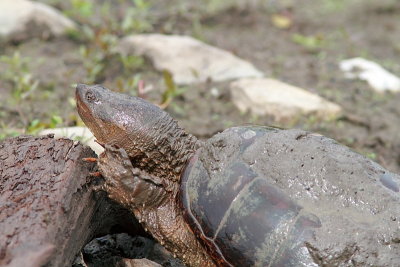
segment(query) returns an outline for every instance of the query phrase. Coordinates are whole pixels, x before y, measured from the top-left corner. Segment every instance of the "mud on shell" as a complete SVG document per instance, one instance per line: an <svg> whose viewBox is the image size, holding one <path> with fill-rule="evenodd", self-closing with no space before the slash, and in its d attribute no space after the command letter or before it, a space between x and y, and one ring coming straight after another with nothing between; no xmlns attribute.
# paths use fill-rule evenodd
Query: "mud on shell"
<svg viewBox="0 0 400 267"><path fill-rule="evenodd" d="M233 151L221 151L228 147L224 145L225 139L222 135L213 137L207 145L196 153L189 163L182 176L181 185L181 204L185 211L185 218L193 230L212 256L214 260L223 266L305 266L315 264L312 259L305 245L308 239L313 238L313 229L320 226L320 220L314 215L306 212L278 188L268 181L268 177L252 170L251 163L245 162L242 156L245 150L252 145L255 139L275 129L266 127L242 127L229 129L226 131L234 131L236 138L229 141L238 144Z"/></svg>

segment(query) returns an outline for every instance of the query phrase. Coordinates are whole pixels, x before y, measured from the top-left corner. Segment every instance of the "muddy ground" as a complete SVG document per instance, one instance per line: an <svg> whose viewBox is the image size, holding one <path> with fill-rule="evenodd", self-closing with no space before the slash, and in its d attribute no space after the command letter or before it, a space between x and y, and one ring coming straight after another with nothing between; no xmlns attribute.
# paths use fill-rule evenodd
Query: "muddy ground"
<svg viewBox="0 0 400 267"><path fill-rule="evenodd" d="M268 117L257 117L240 113L231 102L227 83L209 83L185 87L183 93L175 97L167 109L188 131L202 138L207 138L229 126L254 124L303 129L318 132L334 139L375 160L391 171L400 173L400 94L387 93L377 94L364 82L345 79L337 66L340 60L360 56L377 62L395 74L400 76L400 3L395 0L374 1L348 0L258 1L222 1L224 6L215 6L216 1L193 2L185 1L149 1L153 5L140 9L136 8L139 25L123 31L119 26L125 17L125 12L132 9L134 1L113 1L113 5L104 6L107 1L94 1L91 12L85 13L81 10L74 10L70 1L45 0L50 4L61 10L78 23L85 33L71 33L68 37L44 39L37 38L25 41L0 44L0 54L10 59L14 57L14 63L0 63L0 137L36 132L42 128L48 127L81 125L73 103L75 83L102 83L111 88L133 94L137 92L135 80L142 79L155 89L145 95L150 101L158 102L165 87L161 74L155 71L146 59L125 65L122 59L112 54L109 49L119 37L140 32L155 32L191 35L212 45L231 51L240 57L251 62L268 76L306 89L341 105L344 110L344 116L334 121L317 121L312 117L303 117L284 122L277 122ZM30 95L15 95L16 84L4 75L7 70L15 71L15 76L31 76L30 82L39 81L38 87ZM291 24L287 29L274 24L271 17L278 14L288 18ZM16 51L20 52L21 58L15 59ZM302 37L296 41L295 35Z"/></svg>

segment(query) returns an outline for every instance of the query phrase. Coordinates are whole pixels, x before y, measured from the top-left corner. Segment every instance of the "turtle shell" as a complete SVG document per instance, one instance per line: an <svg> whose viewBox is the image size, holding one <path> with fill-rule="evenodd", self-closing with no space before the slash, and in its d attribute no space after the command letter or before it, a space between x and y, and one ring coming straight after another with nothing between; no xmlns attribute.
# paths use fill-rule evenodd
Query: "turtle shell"
<svg viewBox="0 0 400 267"><path fill-rule="evenodd" d="M306 211L279 188L274 183L269 177L266 167L262 173L252 168L259 157L268 157L267 152L256 155L251 155L251 146L269 145L260 141L266 135L278 130L273 128L252 126L230 128L208 140L202 148L198 150L187 166L181 177L181 184L180 199L186 221L217 264L223 266L316 266L306 246L307 241L314 237L314 229L321 226L318 217Z"/></svg>

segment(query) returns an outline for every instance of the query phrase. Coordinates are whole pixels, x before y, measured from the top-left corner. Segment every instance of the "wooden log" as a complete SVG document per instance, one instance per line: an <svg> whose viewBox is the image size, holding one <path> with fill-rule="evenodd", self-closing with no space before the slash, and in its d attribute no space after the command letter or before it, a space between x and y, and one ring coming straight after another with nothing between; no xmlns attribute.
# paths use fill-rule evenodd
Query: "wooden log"
<svg viewBox="0 0 400 267"><path fill-rule="evenodd" d="M50 136L41 137L21 136L0 142L0 266L63 266L70 266L76 255L89 240L98 235L112 232L112 229L125 230L134 234L140 233L140 226L133 216L107 200L104 193L94 192L95 180L89 173L95 170L96 164L82 161L83 157L95 157L94 151L78 142L67 139L54 139Z"/></svg>

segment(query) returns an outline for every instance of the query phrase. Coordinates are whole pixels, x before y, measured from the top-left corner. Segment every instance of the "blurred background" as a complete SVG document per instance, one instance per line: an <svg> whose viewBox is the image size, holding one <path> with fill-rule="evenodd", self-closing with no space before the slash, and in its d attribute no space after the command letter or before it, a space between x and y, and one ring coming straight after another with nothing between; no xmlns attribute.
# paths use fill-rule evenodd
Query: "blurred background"
<svg viewBox="0 0 400 267"><path fill-rule="evenodd" d="M104 1L100 0L0 0L0 138L26 134L38 134L45 129L84 126L76 111L74 97L75 83L102 84L115 91L140 96L166 109L188 132L205 139L231 126L254 124L290 128L301 128L331 137L376 161L389 170L400 173L400 79L400 2L396 0L280 0L212 0L194 1L172 0L165 1L125 0ZM150 39L146 34L162 33ZM177 35L171 42L170 35Z"/></svg>

